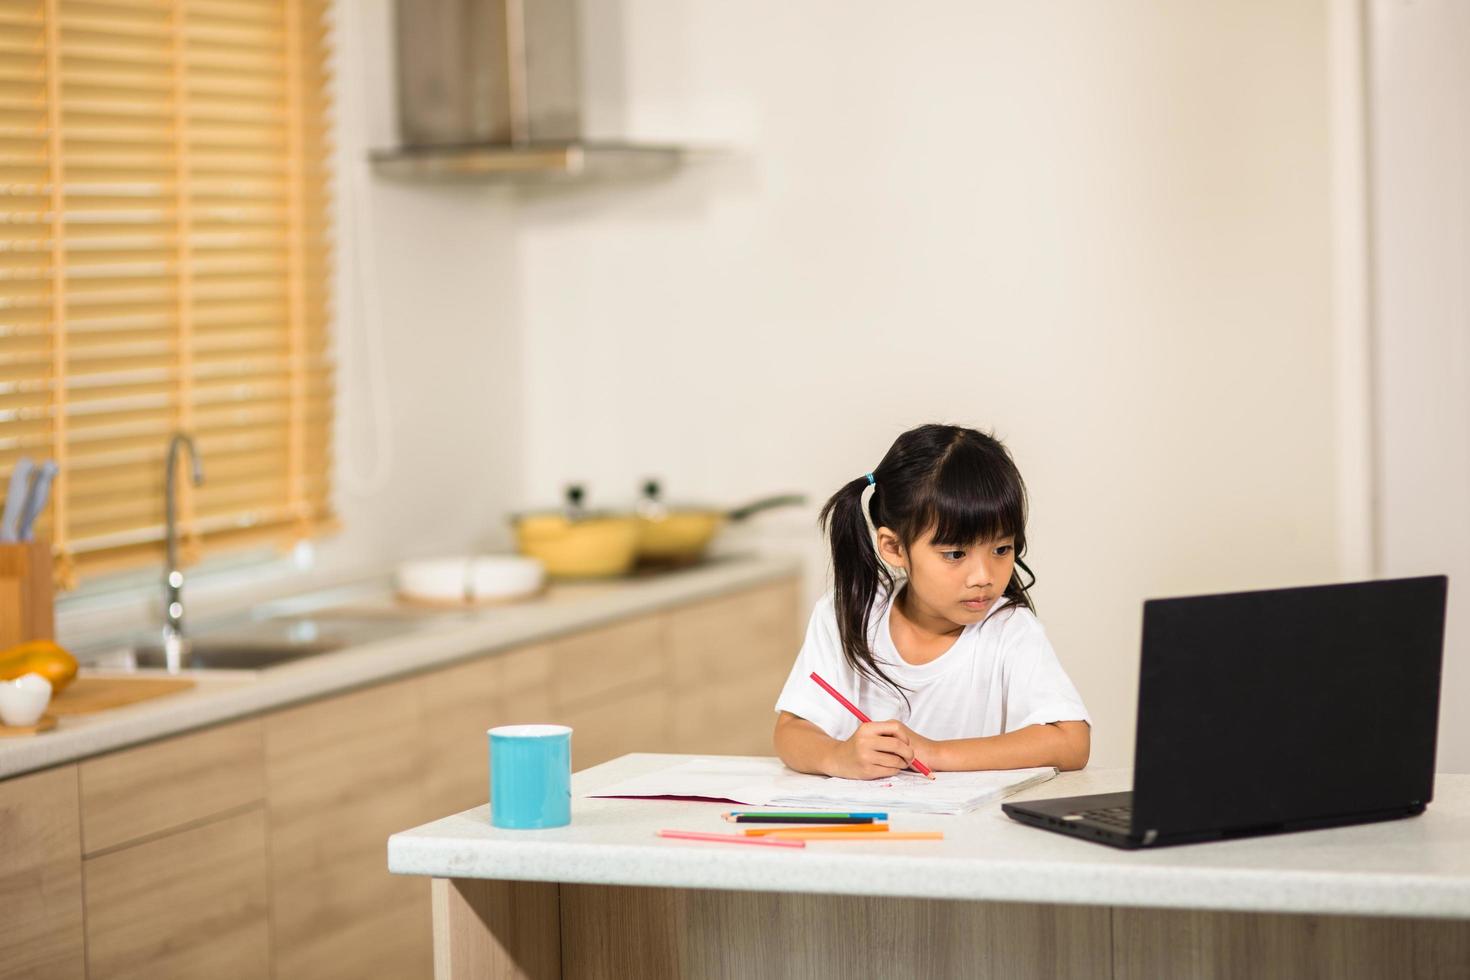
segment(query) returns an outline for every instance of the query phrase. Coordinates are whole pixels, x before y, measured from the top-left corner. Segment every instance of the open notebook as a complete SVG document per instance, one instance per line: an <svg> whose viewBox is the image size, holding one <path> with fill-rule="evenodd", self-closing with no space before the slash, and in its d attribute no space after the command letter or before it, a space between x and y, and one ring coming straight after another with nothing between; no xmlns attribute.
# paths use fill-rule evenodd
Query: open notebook
<svg viewBox="0 0 1470 980"><path fill-rule="evenodd" d="M786 768L779 760L732 757L698 757L585 794L594 798L643 798L715 801L757 806L830 809L875 809L947 814L958 814L1053 778L1057 771L1050 767L996 771L936 773L933 781L910 771L875 780L858 780L802 774Z"/></svg>

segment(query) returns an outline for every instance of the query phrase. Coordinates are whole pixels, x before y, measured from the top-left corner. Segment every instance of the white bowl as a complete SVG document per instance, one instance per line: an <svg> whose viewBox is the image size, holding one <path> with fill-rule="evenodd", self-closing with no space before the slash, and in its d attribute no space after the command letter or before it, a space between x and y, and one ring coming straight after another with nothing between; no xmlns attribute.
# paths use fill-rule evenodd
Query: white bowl
<svg viewBox="0 0 1470 980"><path fill-rule="evenodd" d="M545 581L545 568L540 560L525 557L502 555L491 555L474 557L471 566L471 592L475 601L496 601L514 599L534 594L541 589Z"/></svg>
<svg viewBox="0 0 1470 980"><path fill-rule="evenodd" d="M14 680L0 682L0 720L6 725L20 727L33 725L40 720L52 697L52 685L45 677L37 673L28 673Z"/></svg>
<svg viewBox="0 0 1470 980"><path fill-rule="evenodd" d="M406 597L438 603L467 603L505 601L532 595L541 589L545 576L544 566L537 560L516 556L495 555L491 556L460 556L412 561L400 565L396 575L398 590Z"/></svg>
<svg viewBox="0 0 1470 980"><path fill-rule="evenodd" d="M408 561L398 566L395 577L398 591L407 597L439 601L464 600L470 591L468 580L469 556Z"/></svg>

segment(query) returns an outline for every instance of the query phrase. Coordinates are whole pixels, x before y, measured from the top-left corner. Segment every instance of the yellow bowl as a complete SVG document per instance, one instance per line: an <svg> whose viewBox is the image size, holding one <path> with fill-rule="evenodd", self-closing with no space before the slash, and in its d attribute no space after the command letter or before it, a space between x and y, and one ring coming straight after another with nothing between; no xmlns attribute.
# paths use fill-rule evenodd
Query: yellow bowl
<svg viewBox="0 0 1470 980"><path fill-rule="evenodd" d="M626 574L632 568L637 557L639 536L638 525L632 517L592 518L574 521L560 515L547 514L522 517L516 524L517 549L520 554L540 560L545 567L548 575L557 578L601 578Z"/></svg>

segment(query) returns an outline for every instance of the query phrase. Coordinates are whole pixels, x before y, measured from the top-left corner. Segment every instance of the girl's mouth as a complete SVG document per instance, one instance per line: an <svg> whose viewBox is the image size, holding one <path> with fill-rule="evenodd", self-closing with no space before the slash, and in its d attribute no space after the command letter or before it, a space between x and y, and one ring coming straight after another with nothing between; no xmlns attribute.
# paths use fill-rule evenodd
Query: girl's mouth
<svg viewBox="0 0 1470 980"><path fill-rule="evenodd" d="M990 598L962 600L962 604L967 608L973 610L983 610L994 600Z"/></svg>

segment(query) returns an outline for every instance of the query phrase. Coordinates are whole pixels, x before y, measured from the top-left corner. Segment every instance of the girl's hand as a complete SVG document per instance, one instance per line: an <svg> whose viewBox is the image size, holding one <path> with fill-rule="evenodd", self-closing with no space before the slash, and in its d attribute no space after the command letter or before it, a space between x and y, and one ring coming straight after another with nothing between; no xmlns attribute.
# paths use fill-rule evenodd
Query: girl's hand
<svg viewBox="0 0 1470 980"><path fill-rule="evenodd" d="M915 754L907 739L913 734L898 721L864 722L849 739L838 744L828 770L831 775L854 779L872 779L889 776L908 767Z"/></svg>
<svg viewBox="0 0 1470 980"><path fill-rule="evenodd" d="M908 745L912 753L910 760L916 758L934 771L938 771L937 761L941 753L940 743L934 740L928 739L918 734L899 722L892 722L900 731L900 736Z"/></svg>

